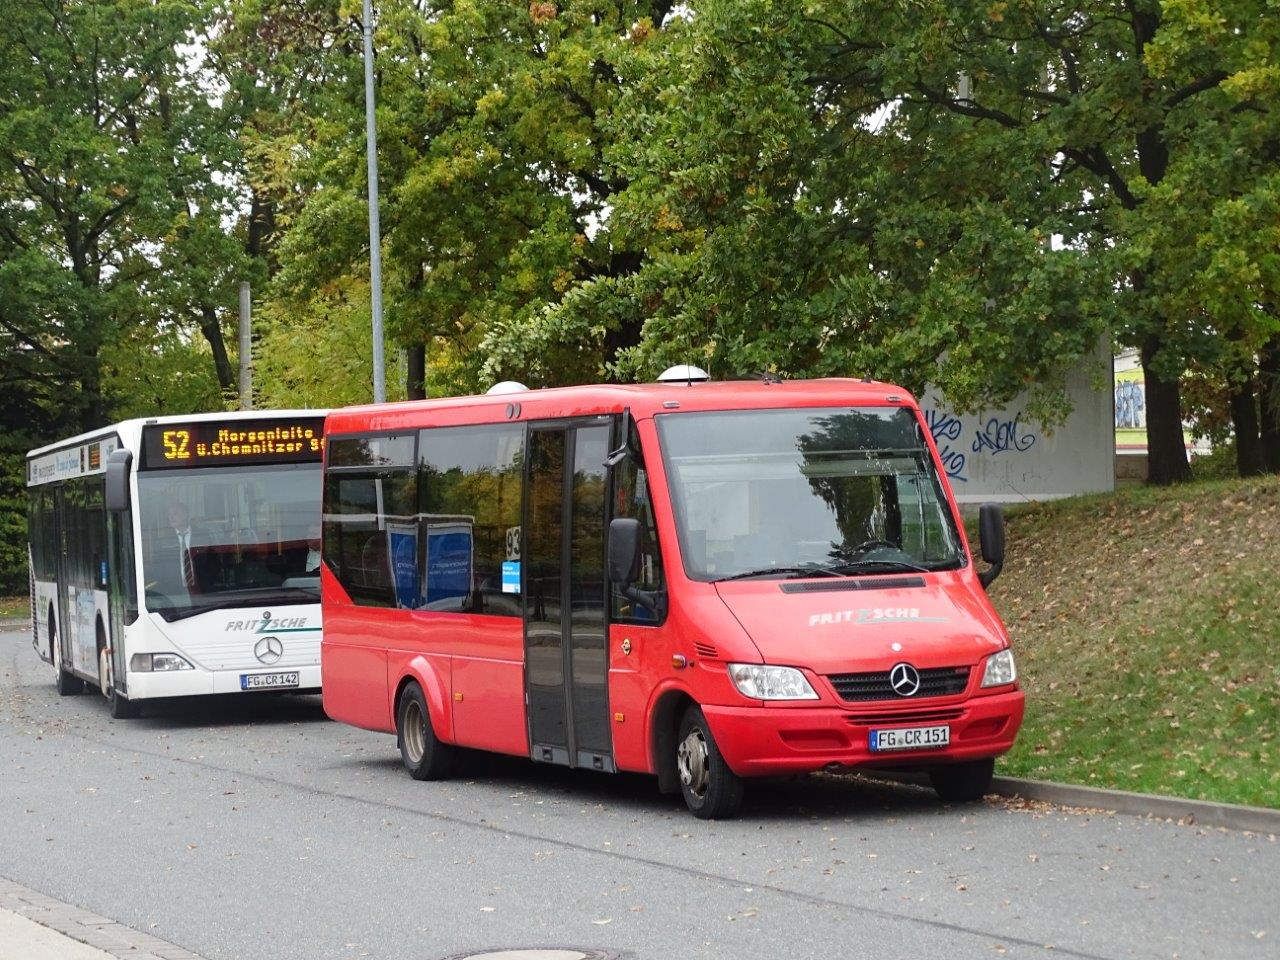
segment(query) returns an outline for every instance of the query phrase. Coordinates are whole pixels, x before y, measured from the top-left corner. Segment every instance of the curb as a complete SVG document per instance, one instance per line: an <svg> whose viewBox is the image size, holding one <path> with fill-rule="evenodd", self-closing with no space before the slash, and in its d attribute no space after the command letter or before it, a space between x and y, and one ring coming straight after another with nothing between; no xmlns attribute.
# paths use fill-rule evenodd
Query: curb
<svg viewBox="0 0 1280 960"><path fill-rule="evenodd" d="M1067 806L1105 809L1117 813L1174 820L1188 824L1266 834L1280 834L1280 809L1276 809L1182 798L1008 777L997 777L993 779L992 792L998 795L1046 802Z"/></svg>
<svg viewBox="0 0 1280 960"><path fill-rule="evenodd" d="M1113 813L1177 821L1184 824L1264 834L1280 835L1280 809L1214 802L1028 779L996 776L993 780L988 796L1044 802L1062 806L1100 810ZM872 775L883 780L928 787L928 775L888 771L875 771Z"/></svg>
<svg viewBox="0 0 1280 960"><path fill-rule="evenodd" d="M73 939L84 943L120 960L202 960L199 956L173 944L114 921L45 895L0 876L0 907Z"/></svg>

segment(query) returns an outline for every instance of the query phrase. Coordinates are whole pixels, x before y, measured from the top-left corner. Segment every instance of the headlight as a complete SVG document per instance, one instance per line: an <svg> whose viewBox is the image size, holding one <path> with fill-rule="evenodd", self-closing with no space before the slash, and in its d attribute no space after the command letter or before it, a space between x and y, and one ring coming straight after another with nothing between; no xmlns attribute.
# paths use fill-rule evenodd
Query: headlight
<svg viewBox="0 0 1280 960"><path fill-rule="evenodd" d="M982 680L980 686L984 688L1012 684L1017 680L1017 673L1013 653L1009 648L987 657Z"/></svg>
<svg viewBox="0 0 1280 960"><path fill-rule="evenodd" d="M800 670L790 667L730 663L728 667L730 676L738 690L749 698L763 700L803 700L818 699L818 696Z"/></svg>
<svg viewBox="0 0 1280 960"><path fill-rule="evenodd" d="M133 655L130 659L130 669L135 672L168 672L194 669L190 663L179 655L170 653L158 653L154 654L140 653Z"/></svg>

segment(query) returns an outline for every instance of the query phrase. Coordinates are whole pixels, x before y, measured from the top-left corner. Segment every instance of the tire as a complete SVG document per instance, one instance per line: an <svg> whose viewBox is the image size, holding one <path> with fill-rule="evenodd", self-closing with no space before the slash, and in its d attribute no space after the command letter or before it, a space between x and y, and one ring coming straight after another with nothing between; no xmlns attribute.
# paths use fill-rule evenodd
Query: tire
<svg viewBox="0 0 1280 960"><path fill-rule="evenodd" d="M134 719L140 716L140 705L137 701L133 701L119 693L113 682L109 687L106 698L108 703L109 713L112 718L121 720Z"/></svg>
<svg viewBox="0 0 1280 960"><path fill-rule="evenodd" d="M933 768L929 772L930 781L935 791L944 802L972 802L980 800L989 792L994 772L994 758L987 758L978 760Z"/></svg>
<svg viewBox="0 0 1280 960"><path fill-rule="evenodd" d="M59 640L57 634L57 629L51 613L50 618L51 656L54 665L55 679L55 689L60 696L72 696L81 694L85 689L84 681L64 669L61 661Z"/></svg>
<svg viewBox="0 0 1280 960"><path fill-rule="evenodd" d="M416 682L411 682L406 687L399 702L396 721L397 741L405 768L415 780L433 780L446 778L453 768L456 750L451 746L439 740L432 727L428 708L422 690Z"/></svg>
<svg viewBox="0 0 1280 960"><path fill-rule="evenodd" d="M744 781L730 769L719 750L705 717L699 707L695 705L688 708L681 719L675 745L677 770L682 794L689 810L700 819L731 819L737 815L741 807L744 794Z"/></svg>

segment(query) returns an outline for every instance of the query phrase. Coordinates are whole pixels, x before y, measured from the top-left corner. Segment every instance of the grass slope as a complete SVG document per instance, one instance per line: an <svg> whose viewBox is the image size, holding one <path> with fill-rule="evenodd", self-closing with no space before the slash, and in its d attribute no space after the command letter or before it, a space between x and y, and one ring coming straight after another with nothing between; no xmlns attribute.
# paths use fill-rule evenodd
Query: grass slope
<svg viewBox="0 0 1280 960"><path fill-rule="evenodd" d="M1226 481L1167 489L1137 488L1106 496L1077 498L1010 511L1007 566L990 592L1012 635L1028 699L1027 717L1017 746L999 765L1004 774L1280 808L1280 477L1246 481Z"/></svg>
<svg viewBox="0 0 1280 960"><path fill-rule="evenodd" d="M30 615L29 599L25 596L12 598L0 598L0 620L21 619L28 619Z"/></svg>

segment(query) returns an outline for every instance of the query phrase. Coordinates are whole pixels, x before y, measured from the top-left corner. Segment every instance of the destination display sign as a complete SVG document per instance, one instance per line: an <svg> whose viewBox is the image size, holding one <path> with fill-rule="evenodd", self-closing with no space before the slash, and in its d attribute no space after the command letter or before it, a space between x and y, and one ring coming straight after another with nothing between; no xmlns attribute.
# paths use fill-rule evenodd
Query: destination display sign
<svg viewBox="0 0 1280 960"><path fill-rule="evenodd" d="M119 445L116 436L69 447L28 460L28 485L32 486L76 477L103 473L106 459Z"/></svg>
<svg viewBox="0 0 1280 960"><path fill-rule="evenodd" d="M143 427L141 469L168 469L222 466L320 462L323 454L323 418L317 417L294 418L204 420L185 423L167 423Z"/></svg>

